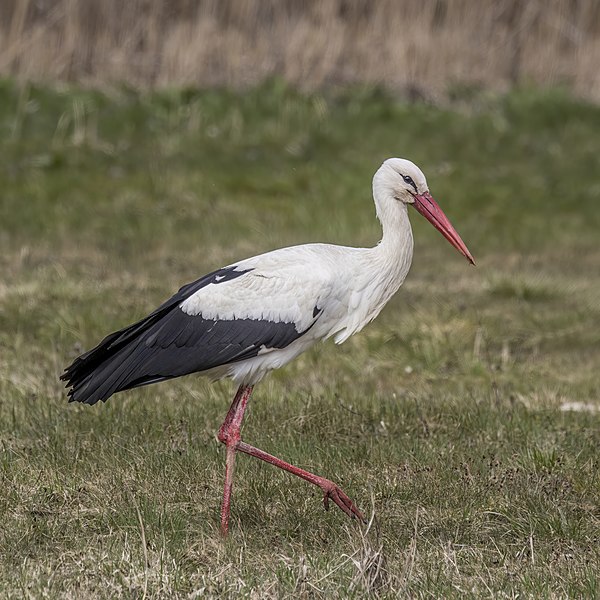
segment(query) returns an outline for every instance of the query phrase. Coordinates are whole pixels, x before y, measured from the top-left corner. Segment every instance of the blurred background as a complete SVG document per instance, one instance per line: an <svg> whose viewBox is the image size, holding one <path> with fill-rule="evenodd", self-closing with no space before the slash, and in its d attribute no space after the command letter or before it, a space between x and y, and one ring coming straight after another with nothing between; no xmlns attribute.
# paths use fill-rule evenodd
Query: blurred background
<svg viewBox="0 0 600 600"><path fill-rule="evenodd" d="M326 85L373 84L403 91L417 98L440 98L455 84L476 84L500 91L524 82L546 85L565 85L583 97L600 98L600 4L594 0L478 0L382 0L375 2L364 0L134 0L124 3L118 0L4 0L0 8L0 73L35 79L78 81L89 84L124 83L147 88L167 85L208 87L216 86L248 87L276 76L306 91Z"/></svg>
<svg viewBox="0 0 600 600"><path fill-rule="evenodd" d="M592 0L262 0L0 0L0 598L331 598L598 597L600 588L600 278L600 2ZM339 511L322 512L320 496L305 483L240 456L237 466L231 543L224 544L218 534L224 451L215 438L233 393L232 384L192 376L118 395L102 406L68 406L59 376L66 365L109 333L141 318L188 281L244 257L295 243L324 242L370 247L381 238L370 193L372 175L388 156L408 157L422 168L434 195L478 261L472 268L422 217L410 214L416 242L413 266L404 285L375 322L341 346L319 345L261 383L253 397L243 435L249 443L334 480L374 519L370 528L357 528Z"/></svg>

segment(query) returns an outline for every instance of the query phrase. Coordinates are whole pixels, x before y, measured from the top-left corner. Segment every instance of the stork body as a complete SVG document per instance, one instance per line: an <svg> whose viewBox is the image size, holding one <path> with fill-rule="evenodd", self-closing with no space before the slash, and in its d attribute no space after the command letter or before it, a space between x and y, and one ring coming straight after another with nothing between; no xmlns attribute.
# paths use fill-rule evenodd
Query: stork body
<svg viewBox="0 0 600 600"><path fill-rule="evenodd" d="M323 488L326 508L329 497L348 515L362 519L362 514L333 482L297 468L241 441L240 432L244 412L253 387L271 370L283 366L318 341L332 337L340 344L376 317L404 281L412 262L413 240L407 208L411 203L462 253L473 263L472 258L461 239L429 194L424 176L414 164L402 159L388 159L377 172L373 181L373 193L378 217L382 223L383 237L374 248L358 248L321 244L312 244L283 248L234 263L185 286L146 318L105 338L99 345L73 362L61 377L68 382L70 400L93 404L117 392L196 372L215 379L229 377L240 386L218 436L227 446L226 480L222 509L222 532L227 534L235 452L242 451L289 471Z"/></svg>

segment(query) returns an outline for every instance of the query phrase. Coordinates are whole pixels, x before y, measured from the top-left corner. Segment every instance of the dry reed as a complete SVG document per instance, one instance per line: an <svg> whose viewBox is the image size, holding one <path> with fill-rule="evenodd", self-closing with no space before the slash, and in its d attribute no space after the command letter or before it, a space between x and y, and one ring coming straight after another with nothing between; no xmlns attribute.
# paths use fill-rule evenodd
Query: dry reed
<svg viewBox="0 0 600 600"><path fill-rule="evenodd" d="M522 81L542 85L569 85L577 95L600 100L600 2L594 0L153 0L4 0L0 5L0 74L36 80L73 80L94 85L122 82L141 87L175 85L244 87L277 76L303 89L314 89L326 85L377 84L433 99L443 94L454 84L472 84L502 90Z"/></svg>

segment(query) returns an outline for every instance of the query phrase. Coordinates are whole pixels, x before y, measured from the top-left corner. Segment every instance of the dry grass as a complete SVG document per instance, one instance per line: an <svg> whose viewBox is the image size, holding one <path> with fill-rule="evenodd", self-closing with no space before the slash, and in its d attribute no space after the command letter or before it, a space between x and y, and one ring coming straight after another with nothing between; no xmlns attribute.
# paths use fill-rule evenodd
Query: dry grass
<svg viewBox="0 0 600 600"><path fill-rule="evenodd" d="M235 1L143 0L4 0L0 6L0 73L35 79L77 80L96 85L117 81L143 87L191 85L205 87L216 85L243 87L277 76L306 90L332 84L381 84L420 97L438 99L456 84L474 84L501 90L521 81L545 85L566 84L581 96L600 100L600 5L594 0L377 0L239 0Z"/></svg>

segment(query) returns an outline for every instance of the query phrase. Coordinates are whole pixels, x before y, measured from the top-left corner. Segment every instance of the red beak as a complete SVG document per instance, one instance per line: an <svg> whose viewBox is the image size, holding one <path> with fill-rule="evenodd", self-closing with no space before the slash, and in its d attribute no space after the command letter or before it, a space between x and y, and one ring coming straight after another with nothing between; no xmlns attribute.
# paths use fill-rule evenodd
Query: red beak
<svg viewBox="0 0 600 600"><path fill-rule="evenodd" d="M475 265L474 259L459 235L450 222L442 210L432 197L428 191L420 195L414 194L415 201L413 206L423 216L464 256L469 260L471 264Z"/></svg>

